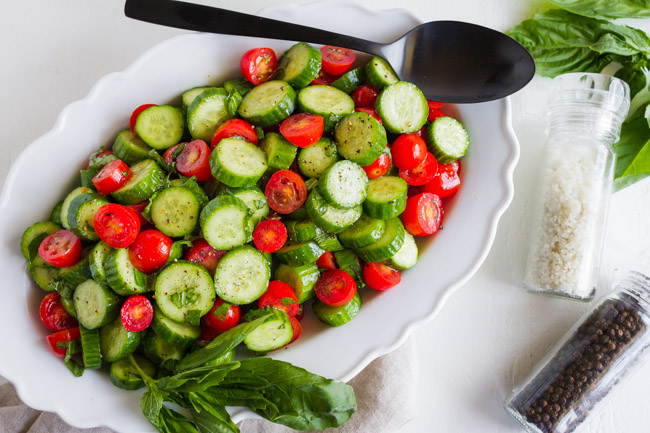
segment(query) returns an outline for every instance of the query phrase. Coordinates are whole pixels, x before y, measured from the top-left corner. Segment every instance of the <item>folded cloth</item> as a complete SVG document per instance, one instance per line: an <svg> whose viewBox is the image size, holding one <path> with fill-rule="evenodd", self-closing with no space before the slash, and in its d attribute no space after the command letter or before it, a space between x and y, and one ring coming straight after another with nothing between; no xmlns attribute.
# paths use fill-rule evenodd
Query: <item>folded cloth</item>
<svg viewBox="0 0 650 433"><path fill-rule="evenodd" d="M364 432L381 433L394 433L403 425L416 416L417 407L416 403L418 366L416 348L411 336L404 344L393 352L377 359L370 364L358 375L349 382L354 389L358 404L358 410L342 428L325 430L331 433L360 433ZM0 378L0 433L114 433L111 429L105 428L81 429L69 426L55 414L34 410L21 402L11 384ZM242 433L289 433L295 430L263 420L244 420L239 425Z"/></svg>

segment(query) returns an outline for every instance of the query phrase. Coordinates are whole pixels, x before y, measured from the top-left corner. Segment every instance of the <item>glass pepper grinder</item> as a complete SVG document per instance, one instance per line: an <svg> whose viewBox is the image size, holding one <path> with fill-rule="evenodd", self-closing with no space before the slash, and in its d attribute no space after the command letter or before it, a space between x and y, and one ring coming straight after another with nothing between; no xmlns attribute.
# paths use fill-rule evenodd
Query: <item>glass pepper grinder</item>
<svg viewBox="0 0 650 433"><path fill-rule="evenodd" d="M587 301L594 297L605 234L607 210L613 182L615 159L612 146L619 138L621 126L627 114L630 102L629 87L624 81L607 75L590 73L571 73L557 76L552 83L547 115L548 121L547 138L542 159L535 205L531 221L530 240L524 282L528 290L542 294L572 298Z"/></svg>

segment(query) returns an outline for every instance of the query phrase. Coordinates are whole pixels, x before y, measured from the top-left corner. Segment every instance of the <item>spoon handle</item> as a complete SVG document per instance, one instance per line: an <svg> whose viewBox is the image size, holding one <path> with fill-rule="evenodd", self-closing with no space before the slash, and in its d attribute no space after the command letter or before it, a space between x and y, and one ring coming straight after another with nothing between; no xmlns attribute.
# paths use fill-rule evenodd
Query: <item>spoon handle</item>
<svg viewBox="0 0 650 433"><path fill-rule="evenodd" d="M273 39L303 41L326 45L333 45L379 55L382 44L323 30L218 8L178 1L168 0L126 0L125 7L125 15L131 18L162 25L196 31L243 36L259 37Z"/></svg>

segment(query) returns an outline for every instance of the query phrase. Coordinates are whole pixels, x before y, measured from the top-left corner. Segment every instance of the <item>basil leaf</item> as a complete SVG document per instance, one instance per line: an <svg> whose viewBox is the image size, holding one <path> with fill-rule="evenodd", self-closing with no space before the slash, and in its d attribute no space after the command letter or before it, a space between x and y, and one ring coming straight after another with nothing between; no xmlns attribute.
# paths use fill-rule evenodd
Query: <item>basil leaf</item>
<svg viewBox="0 0 650 433"><path fill-rule="evenodd" d="M298 303L293 299L288 297L287 297L281 299L281 302L283 306L294 305Z"/></svg>
<svg viewBox="0 0 650 433"><path fill-rule="evenodd" d="M189 393L188 398L192 406L190 410L194 421L202 433L239 433L239 429L233 422L224 406L220 406L212 404L204 399L202 393Z"/></svg>
<svg viewBox="0 0 650 433"><path fill-rule="evenodd" d="M144 415L151 424L158 428L161 426L159 421L161 409L162 411L164 397L162 393L156 389L150 389L149 391L145 392L142 398L140 403L142 411Z"/></svg>
<svg viewBox="0 0 650 433"><path fill-rule="evenodd" d="M224 302L218 306L214 311L212 314L216 317L216 319L220 321L224 321L226 319L226 315L232 305L233 304L227 303L229 302Z"/></svg>
<svg viewBox="0 0 650 433"><path fill-rule="evenodd" d="M66 350L64 361L65 365L72 373L76 377L81 377L84 371L84 367L75 361L72 356L76 354L81 353L82 349L81 347L81 343L79 339L69 341L61 342L57 343L57 347L61 349L65 348Z"/></svg>
<svg viewBox="0 0 650 433"><path fill-rule="evenodd" d="M179 174L174 164L168 164L160 154L154 149L151 149L148 154L149 158L154 160L159 166L169 174Z"/></svg>
<svg viewBox="0 0 650 433"><path fill-rule="evenodd" d="M182 415L164 406L162 406L159 416L159 431L166 433L199 433L199 431L194 423Z"/></svg>
<svg viewBox="0 0 650 433"><path fill-rule="evenodd" d="M216 366L210 366L200 367L182 372L174 376L166 377L160 379L158 385L161 390L173 390L176 392L195 392L202 391L210 387L219 385L223 380L229 371L239 368L239 362L232 362L230 363L220 364Z"/></svg>
<svg viewBox="0 0 650 433"><path fill-rule="evenodd" d="M580 15L595 18L646 18L650 17L650 0L550 0L554 5Z"/></svg>
<svg viewBox="0 0 650 433"><path fill-rule="evenodd" d="M623 124L621 132L621 138L614 146L617 157L615 172L614 190L618 191L649 176L650 172L650 119L641 115L632 120ZM645 114L650 116L650 104L643 111Z"/></svg>

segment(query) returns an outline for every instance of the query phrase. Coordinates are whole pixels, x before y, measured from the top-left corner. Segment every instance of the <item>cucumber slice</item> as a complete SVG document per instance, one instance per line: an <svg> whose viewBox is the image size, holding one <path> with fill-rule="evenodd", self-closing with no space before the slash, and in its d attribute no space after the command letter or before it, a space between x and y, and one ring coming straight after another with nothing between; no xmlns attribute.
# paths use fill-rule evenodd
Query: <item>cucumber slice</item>
<svg viewBox="0 0 650 433"><path fill-rule="evenodd" d="M365 286L365 282L363 279L361 262L357 256L352 250L345 249L343 250L334 252L334 254L338 268L348 273L357 282L357 288L361 288Z"/></svg>
<svg viewBox="0 0 650 433"><path fill-rule="evenodd" d="M354 112L354 101L347 93L334 87L325 85L314 85L303 88L298 94L298 105L301 111L322 116L324 120L324 131L328 132L346 115Z"/></svg>
<svg viewBox="0 0 650 433"><path fill-rule="evenodd" d="M93 168L89 169L84 169L80 170L80 183L82 187L91 188L95 188L94 184L92 180L97 173L102 169L100 168Z"/></svg>
<svg viewBox="0 0 650 433"><path fill-rule="evenodd" d="M373 117L366 113L360 112L355 112L343 118L337 125L334 132L338 151L341 156L362 166L370 165L379 157L386 147L387 141L386 132L383 126Z"/></svg>
<svg viewBox="0 0 650 433"><path fill-rule="evenodd" d="M289 169L295 158L298 150L298 148L286 140L280 134L273 132L269 132L260 143L260 147L266 154L268 167L272 169Z"/></svg>
<svg viewBox="0 0 650 433"><path fill-rule="evenodd" d="M118 294L124 296L129 296L135 294L144 293L148 291L146 277L147 276L135 268L130 261L129 256L128 249L114 249L108 253L104 264L107 282L112 289Z"/></svg>
<svg viewBox="0 0 650 433"><path fill-rule="evenodd" d="M397 217L386 221L386 230L383 236L378 241L371 245L356 250L360 258L366 262L379 262L393 257L400 249L404 242L406 233L401 221Z"/></svg>
<svg viewBox="0 0 650 433"><path fill-rule="evenodd" d="M259 85L252 89L243 99L238 109L238 114L244 119L256 126L265 127L276 124L289 117L294 110L296 101L296 94L292 87L285 81L281 81L273 80Z"/></svg>
<svg viewBox="0 0 650 433"><path fill-rule="evenodd" d="M92 250L89 257L89 266L93 279L101 282L106 281L106 274L105 270L104 263L108 254L112 249L112 248L102 241L99 241Z"/></svg>
<svg viewBox="0 0 650 433"><path fill-rule="evenodd" d="M270 278L270 265L265 256L258 250L249 246L240 246L227 253L219 262L215 274L215 283L217 295L226 302L239 305L248 304L256 300L266 292Z"/></svg>
<svg viewBox="0 0 650 433"><path fill-rule="evenodd" d="M307 177L312 178L320 178L327 169L339 159L338 156L336 144L328 138L324 137L313 145L309 147L301 149L298 155L298 166L301 173Z"/></svg>
<svg viewBox="0 0 650 433"><path fill-rule="evenodd" d="M69 207L73 199L82 194L95 192L94 190L88 187L83 187L83 186L74 189L67 195L62 204L60 216L63 228L67 229L71 229L68 223L68 219Z"/></svg>
<svg viewBox="0 0 650 433"><path fill-rule="evenodd" d="M132 332L125 329L119 317L112 322L99 329L100 345L100 350L103 359L108 362L114 362L127 357L133 353L137 348L141 340L142 336L142 332Z"/></svg>
<svg viewBox="0 0 650 433"><path fill-rule="evenodd" d="M217 128L223 123L233 117L228 113L227 106L228 92L222 88L208 88L195 98L188 108L187 115L188 130L193 138L203 140L209 143L212 139Z"/></svg>
<svg viewBox="0 0 650 433"><path fill-rule="evenodd" d="M112 363L110 367L110 375L111 383L120 389L129 390L136 390L145 386L144 382L136 368L132 364L130 359L126 358ZM147 359L137 354L136 353L133 357L140 369L149 376L152 377L156 374L156 366Z"/></svg>
<svg viewBox="0 0 650 433"><path fill-rule="evenodd" d="M338 251L344 249L340 242L336 234L329 233L325 233L316 237L314 240L319 247L323 250L327 252L328 251Z"/></svg>
<svg viewBox="0 0 650 433"><path fill-rule="evenodd" d="M94 228L94 217L99 208L109 203L105 197L97 193L84 193L77 196L69 203L68 211L67 215L68 219L68 226L80 239L92 241L98 241L99 237Z"/></svg>
<svg viewBox="0 0 650 433"><path fill-rule="evenodd" d="M409 233L406 233L404 242L402 246L395 255L392 256L389 260L389 265L401 270L405 270L414 266L418 259L418 248L413 236Z"/></svg>
<svg viewBox="0 0 650 433"><path fill-rule="evenodd" d="M195 230L198 224L199 214L201 207L198 199L194 193L188 189L183 187L170 187L158 193L153 200L151 206L151 219L156 228L165 235L172 237L180 237L192 234Z"/></svg>
<svg viewBox="0 0 650 433"><path fill-rule="evenodd" d="M187 323L180 323L175 321L164 315L156 303L154 305L154 316L151 324L151 328L158 336L171 345L183 348L189 346L198 339L201 333L201 327Z"/></svg>
<svg viewBox="0 0 650 433"><path fill-rule="evenodd" d="M282 262L291 266L303 266L316 261L325 251L318 246L315 242L308 241L303 243L285 245L276 252L276 257Z"/></svg>
<svg viewBox="0 0 650 433"><path fill-rule="evenodd" d="M315 296L314 287L320 275L320 271L314 262L303 266L291 266L284 264L279 264L274 273L274 279L288 284L293 290L296 295L298 303L302 303Z"/></svg>
<svg viewBox="0 0 650 433"><path fill-rule="evenodd" d="M277 80L283 80L297 88L302 88L308 86L314 79L318 77L321 67L321 52L305 42L299 42L285 52L278 62L278 66L273 78Z"/></svg>
<svg viewBox="0 0 650 433"><path fill-rule="evenodd" d="M458 121L451 117L444 116L436 119L427 127L426 136L426 140L428 149L440 164L448 164L464 156L467 150L469 143L469 136L463 125Z"/></svg>
<svg viewBox="0 0 650 433"><path fill-rule="evenodd" d="M88 279L92 278L89 265L89 251L85 249L82 253L82 259L75 264L69 267L59 269L58 277L72 286L75 287Z"/></svg>
<svg viewBox="0 0 650 433"><path fill-rule="evenodd" d="M159 365L165 361L170 360L175 360L180 361L184 356L186 352L185 348L172 345L156 334L153 330L148 330L142 341L142 346L145 356L150 360L156 364Z"/></svg>
<svg viewBox="0 0 650 433"><path fill-rule="evenodd" d="M395 217L399 215L405 210L407 197L408 185L402 178L391 176L384 176L379 178L370 180L368 190L368 195L366 200L363 204L364 209L368 216L373 218L387 220Z"/></svg>
<svg viewBox="0 0 650 433"><path fill-rule="evenodd" d="M385 231L385 221L380 219L375 219L363 214L357 222L343 232L339 234L339 240L344 247L353 248L362 248L372 244L381 238Z"/></svg>
<svg viewBox="0 0 650 433"><path fill-rule="evenodd" d="M351 161L345 160L335 163L327 169L320 179L318 185L319 190L324 199L330 204L338 208L347 209L353 208L359 205L365 200L368 189L368 178L365 171L357 164Z"/></svg>
<svg viewBox="0 0 650 433"><path fill-rule="evenodd" d="M135 132L141 140L153 149L161 150L166 149L180 142L183 136L184 124L183 115L179 109L166 105L158 105L147 108L138 115L135 126Z"/></svg>
<svg viewBox="0 0 650 433"><path fill-rule="evenodd" d="M214 249L227 250L246 243L251 235L249 218L251 217L251 212L242 200L233 196L218 196L207 204L203 209L200 216L200 224L205 239Z"/></svg>
<svg viewBox="0 0 650 433"><path fill-rule="evenodd" d="M223 83L224 89L229 92L237 91L240 95L244 96L251 90L255 87L254 85L245 79L240 77L235 79L229 80Z"/></svg>
<svg viewBox="0 0 650 433"><path fill-rule="evenodd" d="M313 312L320 321L331 326L335 327L344 325L357 316L361 308L361 298L357 292L354 297L349 302L342 306L338 307L332 307L318 300L313 305Z"/></svg>
<svg viewBox="0 0 650 433"><path fill-rule="evenodd" d="M45 267L37 266L32 264L28 264L28 269L34 281L39 287L47 292L51 292L55 290L54 284L57 278L59 272L57 268L49 267Z"/></svg>
<svg viewBox="0 0 650 433"><path fill-rule="evenodd" d="M84 367L88 369L99 369L101 366L100 339L98 329L88 329L83 326L80 326L80 337L82 349L82 358Z"/></svg>
<svg viewBox="0 0 650 433"><path fill-rule="evenodd" d="M278 349L284 346L290 342L293 336L293 329L288 315L282 310L274 309L276 317L262 324L256 328L244 339L244 343L248 349L257 352L265 352ZM249 315L256 312L252 311ZM266 312L266 309L261 310Z"/></svg>
<svg viewBox="0 0 650 433"><path fill-rule="evenodd" d="M285 225L287 230L288 238L291 242L300 243L311 240L318 236L323 234L323 231L310 220L304 220L300 221L288 221Z"/></svg>
<svg viewBox="0 0 650 433"><path fill-rule="evenodd" d="M303 205L303 206L298 209L290 214L286 214L285 216L287 220L291 220L298 221L303 220L309 218L308 212L307 211L306 206Z"/></svg>
<svg viewBox="0 0 650 433"><path fill-rule="evenodd" d="M243 188L234 188L224 187L222 194L231 195L240 199L248 208L250 212L249 225L251 236L257 224L269 214L270 209L267 202L266 197L262 191L254 185L253 187ZM250 236L248 242L252 240Z"/></svg>
<svg viewBox="0 0 650 433"><path fill-rule="evenodd" d="M408 82L399 81L385 88L380 94L375 103L375 107L380 117L382 118L385 129L394 134L410 133L418 131L426 122L429 113L427 101L419 88L413 84Z"/></svg>
<svg viewBox="0 0 650 433"><path fill-rule="evenodd" d="M384 88L400 80L399 79L389 63L381 57L375 56L371 60L365 67L365 71L367 79L373 87L380 91Z"/></svg>
<svg viewBox="0 0 650 433"><path fill-rule="evenodd" d="M182 187L187 189L191 191L196 197L199 202L200 207L203 208L208 202L210 200L207 193L203 187L199 185L195 177L183 177L169 181L169 187Z"/></svg>
<svg viewBox="0 0 650 433"><path fill-rule="evenodd" d="M150 159L145 159L131 166L132 177L119 189L112 193L112 197L118 202L125 205L136 204L148 199L156 192L164 188L166 175L156 162Z"/></svg>
<svg viewBox="0 0 650 433"><path fill-rule="evenodd" d="M190 323L194 325L199 325L200 317L208 313L212 306L215 296L215 289L213 280L206 268L196 263L187 261L179 261L169 265L158 274L155 281L155 298L160 309L166 316L175 321Z"/></svg>
<svg viewBox="0 0 650 433"><path fill-rule="evenodd" d="M61 201L56 204L51 213L50 218L51 222L60 226L61 226L62 222L61 217L61 210L63 205L63 201Z"/></svg>
<svg viewBox="0 0 650 433"><path fill-rule="evenodd" d="M91 279L90 279L78 285L74 293L74 306L76 314L80 324L87 329L96 329L108 324L117 318L119 314L121 306L121 299L109 288Z"/></svg>
<svg viewBox="0 0 650 433"><path fill-rule="evenodd" d="M331 84L331 86L341 90L346 93L350 93L363 84L366 80L366 73L364 67L360 67L348 71L341 76Z"/></svg>
<svg viewBox="0 0 650 433"><path fill-rule="evenodd" d="M361 205L350 209L339 209L328 204L321 195L318 189L313 189L309 194L305 205L308 215L314 222L317 225L325 231L331 233L340 233L356 222L360 217L362 213Z"/></svg>
<svg viewBox="0 0 650 433"><path fill-rule="evenodd" d="M210 89L214 89L214 87L201 86L203 87L195 87L187 90L182 94L181 99L182 106L181 111L186 115L189 107L196 98L200 95L206 90Z"/></svg>
<svg viewBox="0 0 650 433"><path fill-rule="evenodd" d="M222 183L228 186L235 187L243 187L255 185L260 179L267 169L266 155L264 151L257 146L240 138L227 138L220 141L219 144L210 155L210 165L213 176Z"/></svg>
<svg viewBox="0 0 650 433"><path fill-rule="evenodd" d="M129 165L134 164L142 160L149 158L149 153L152 149L138 137L132 133L132 132L129 128L118 133L112 148L116 157Z"/></svg>
<svg viewBox="0 0 650 433"><path fill-rule="evenodd" d="M39 222L32 225L26 229L22 236L20 248L24 257L28 262L32 262L35 258L39 256L38 251L40 245L46 237L62 229L60 226L50 221Z"/></svg>

